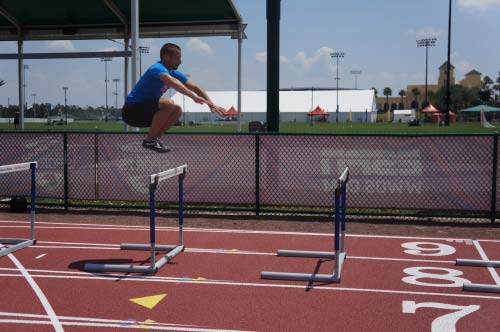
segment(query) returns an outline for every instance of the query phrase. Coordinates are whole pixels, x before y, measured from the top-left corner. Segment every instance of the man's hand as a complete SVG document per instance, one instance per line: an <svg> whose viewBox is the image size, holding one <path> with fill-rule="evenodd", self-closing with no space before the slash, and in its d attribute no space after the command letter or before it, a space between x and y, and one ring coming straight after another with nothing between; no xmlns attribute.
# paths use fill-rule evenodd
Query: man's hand
<svg viewBox="0 0 500 332"><path fill-rule="evenodd" d="M212 113L216 113L220 115L223 115L227 112L226 111L223 107L218 106L214 104L210 104L210 102L208 105Z"/></svg>

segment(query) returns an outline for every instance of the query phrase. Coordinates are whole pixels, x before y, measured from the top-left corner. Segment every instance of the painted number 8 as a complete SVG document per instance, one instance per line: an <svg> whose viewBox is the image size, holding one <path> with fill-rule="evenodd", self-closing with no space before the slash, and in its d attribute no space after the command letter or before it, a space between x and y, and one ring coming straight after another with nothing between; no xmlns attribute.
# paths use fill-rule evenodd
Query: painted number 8
<svg viewBox="0 0 500 332"><path fill-rule="evenodd" d="M405 283L422 286L441 287L462 287L464 283L470 283L470 281L464 278L459 278L463 273L457 270L445 268L427 267L412 267L404 269L404 272L409 276L402 279ZM419 281L419 279L429 279L442 280L444 283L433 283L429 282ZM440 273L425 272L427 271L431 271L444 272Z"/></svg>

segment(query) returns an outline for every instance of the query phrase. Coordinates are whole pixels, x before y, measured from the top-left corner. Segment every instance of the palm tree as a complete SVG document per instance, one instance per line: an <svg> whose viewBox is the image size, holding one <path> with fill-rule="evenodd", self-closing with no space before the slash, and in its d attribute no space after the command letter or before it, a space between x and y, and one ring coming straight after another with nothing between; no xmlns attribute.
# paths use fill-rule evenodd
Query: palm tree
<svg viewBox="0 0 500 332"><path fill-rule="evenodd" d="M434 98L436 93L432 90L429 90L428 93L429 101L427 102L432 103L433 98Z"/></svg>
<svg viewBox="0 0 500 332"><path fill-rule="evenodd" d="M421 93L419 89L417 88L413 88L411 92L413 93L411 94L415 97L414 101L415 105L418 105L418 97Z"/></svg>
<svg viewBox="0 0 500 332"><path fill-rule="evenodd" d="M378 90L374 87L373 87L370 89L374 90L375 97L377 97L378 93ZM500 80L500 77L499 78Z"/></svg>
<svg viewBox="0 0 500 332"><path fill-rule="evenodd" d="M386 104L388 109L389 109L389 105L388 100L389 96L392 96L392 91L390 87L385 87L383 91L384 96L386 96Z"/></svg>
<svg viewBox="0 0 500 332"><path fill-rule="evenodd" d="M498 88L496 88L498 95L498 100L500 103L500 75L496 80L497 85L495 86Z"/></svg>
<svg viewBox="0 0 500 332"><path fill-rule="evenodd" d="M500 99L500 84L497 84L492 87L493 90L496 90L497 93L495 95L495 101L499 101Z"/></svg>
<svg viewBox="0 0 500 332"><path fill-rule="evenodd" d="M403 99L406 95L406 91L404 90L400 90L398 94L401 97L401 101L400 106L402 105L404 109L404 103ZM402 109L401 106L400 108Z"/></svg>
<svg viewBox="0 0 500 332"><path fill-rule="evenodd" d="M482 85L484 89L485 88L489 90L489 85L493 84L494 83L490 77L489 76L485 76L483 79Z"/></svg>

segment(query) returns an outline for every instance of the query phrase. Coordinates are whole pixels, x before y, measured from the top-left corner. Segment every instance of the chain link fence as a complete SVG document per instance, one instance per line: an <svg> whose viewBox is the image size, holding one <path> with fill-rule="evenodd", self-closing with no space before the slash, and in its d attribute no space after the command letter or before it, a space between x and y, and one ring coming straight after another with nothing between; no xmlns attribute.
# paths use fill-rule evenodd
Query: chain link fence
<svg viewBox="0 0 500 332"><path fill-rule="evenodd" d="M351 177L348 193L348 205L351 213L373 214L380 210L393 214L422 213L430 216L451 215L489 216L494 220L500 211L498 177L498 138L497 134L465 135L341 135L293 134L232 134L192 133L166 134L162 140L173 149L169 154L159 154L141 147L142 133L25 133L0 133L4 148L0 158L0 165L34 161L39 163L37 174L38 197L57 200L68 208L72 206L95 206L106 202L107 206L123 206L124 202L146 205L150 175L184 164L188 165L185 183L185 201L187 209L252 211L256 213L276 211L287 212L326 213L332 207L333 193L337 178L344 168L349 166ZM0 181L0 197L20 196L15 180L4 176ZM157 200L175 204L177 199L176 183L164 183Z"/></svg>
<svg viewBox="0 0 500 332"><path fill-rule="evenodd" d="M62 198L64 195L64 188L65 180L63 171L64 167L64 149L63 134L31 133L10 133L8 134L0 133L0 137L2 149L0 155L0 165L4 165L22 163L32 161L37 161L39 167L37 170L37 196L48 198ZM16 180L10 179L6 176L0 177L0 196L5 197L10 197L24 194L17 190L21 177L25 181L29 181L29 173L25 173L19 173L15 175Z"/></svg>

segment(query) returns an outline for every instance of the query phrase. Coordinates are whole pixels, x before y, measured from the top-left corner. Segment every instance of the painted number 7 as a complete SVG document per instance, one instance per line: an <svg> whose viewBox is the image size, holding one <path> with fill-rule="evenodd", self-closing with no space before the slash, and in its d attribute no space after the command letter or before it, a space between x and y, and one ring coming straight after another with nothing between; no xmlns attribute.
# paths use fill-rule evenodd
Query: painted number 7
<svg viewBox="0 0 500 332"><path fill-rule="evenodd" d="M432 322L431 329L432 332L456 332L456 324L459 319L467 315L480 309L480 305L474 305L462 306L440 303L431 302L427 302L417 303L413 301L403 301L402 305L402 309L403 313L414 314L418 308L431 308L452 310L456 311L451 313L443 315L437 318Z"/></svg>

